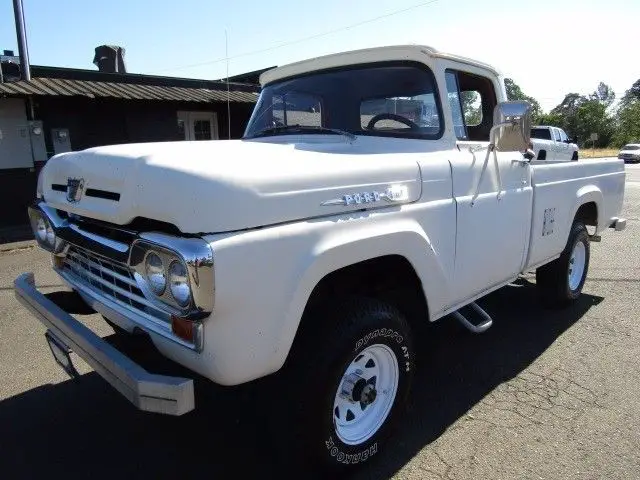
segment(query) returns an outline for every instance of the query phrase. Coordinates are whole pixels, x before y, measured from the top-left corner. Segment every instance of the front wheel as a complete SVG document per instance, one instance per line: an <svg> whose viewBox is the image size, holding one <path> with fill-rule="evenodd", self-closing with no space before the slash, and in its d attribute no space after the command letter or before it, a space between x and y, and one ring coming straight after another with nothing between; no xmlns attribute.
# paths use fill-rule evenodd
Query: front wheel
<svg viewBox="0 0 640 480"><path fill-rule="evenodd" d="M283 381L287 382L288 403L283 410L287 416L287 436L293 441L286 447L289 458L292 451L310 461L331 470L345 470L369 461L380 452L402 410L409 392L414 368L414 354L409 327L403 316L392 306L377 300L360 298L342 303L336 308L319 312L307 320L313 322L294 346L287 371L283 373Z"/></svg>
<svg viewBox="0 0 640 480"><path fill-rule="evenodd" d="M552 306L566 306L580 296L587 276L590 257L590 243L586 226L580 222L575 222L572 226L566 246L559 258L541 267L536 270L536 283L542 295L543 300Z"/></svg>

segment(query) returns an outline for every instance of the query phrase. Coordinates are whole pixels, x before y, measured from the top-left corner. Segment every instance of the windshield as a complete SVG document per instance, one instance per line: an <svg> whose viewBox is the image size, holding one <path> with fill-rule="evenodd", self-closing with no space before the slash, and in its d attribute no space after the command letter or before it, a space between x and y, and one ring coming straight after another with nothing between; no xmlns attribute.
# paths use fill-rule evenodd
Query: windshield
<svg viewBox="0 0 640 480"><path fill-rule="evenodd" d="M640 150L640 145L626 145L621 149L624 150Z"/></svg>
<svg viewBox="0 0 640 480"><path fill-rule="evenodd" d="M546 128L532 128L531 131L531 137L534 138L540 139L551 140L551 134L550 129Z"/></svg>
<svg viewBox="0 0 640 480"><path fill-rule="evenodd" d="M426 67L418 64L400 64L386 63L372 66L353 67L310 74L269 84L262 91L245 132L245 138L270 135L283 135L297 133L308 133L337 134L341 131L361 135L392 136L432 139L439 138L442 130L441 115L433 75Z"/></svg>

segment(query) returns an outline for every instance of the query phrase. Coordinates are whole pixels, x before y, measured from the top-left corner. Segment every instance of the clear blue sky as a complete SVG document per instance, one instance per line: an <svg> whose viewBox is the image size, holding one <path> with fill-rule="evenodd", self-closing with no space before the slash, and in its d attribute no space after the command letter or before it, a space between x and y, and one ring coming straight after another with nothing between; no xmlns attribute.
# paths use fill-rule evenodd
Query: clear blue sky
<svg viewBox="0 0 640 480"><path fill-rule="evenodd" d="M338 51L388 44L418 43L480 59L496 66L549 109L556 105L569 90L584 94L592 92L600 80L610 84L619 96L640 76L637 46L640 36L640 0L536 0L439 0L414 8L425 0L397 0L390 2L363 0L283 1L245 0L241 2L224 2L216 0L112 0L98 4L96 0L24 0L31 64L96 69L92 62L95 46L106 43L125 46L127 67L129 72L213 79L226 76L226 62L212 62L225 57L225 27L229 37L230 75ZM11 0L0 0L0 49L17 49ZM241 54L288 44L264 53ZM409 10L378 19L374 19L402 9ZM315 35L319 37L296 42Z"/></svg>

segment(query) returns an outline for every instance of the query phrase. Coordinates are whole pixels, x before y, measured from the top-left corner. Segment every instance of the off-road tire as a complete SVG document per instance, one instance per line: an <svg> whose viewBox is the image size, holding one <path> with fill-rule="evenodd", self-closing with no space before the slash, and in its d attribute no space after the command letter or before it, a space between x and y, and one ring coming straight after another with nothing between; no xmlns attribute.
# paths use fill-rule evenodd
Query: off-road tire
<svg viewBox="0 0 640 480"><path fill-rule="evenodd" d="M375 299L357 297L334 303L333 307L318 309L306 318L284 367L279 373L278 383L283 386L284 396L275 402L280 404L271 420L270 428L277 428L286 439L277 448L282 458L286 458L290 466L293 459L297 460L297 469L303 468L307 472L319 469L334 474L345 473L367 462L380 454L385 441L390 435L396 422L403 412L410 389L414 368L414 354L410 328L405 318L393 306ZM336 394L343 381L343 376L347 369L366 349L377 348L380 343L392 351L397 361L398 380L396 394L386 419L373 436L357 445L348 445L339 438L335 427L336 415L335 404Z"/></svg>
<svg viewBox="0 0 640 480"><path fill-rule="evenodd" d="M582 222L576 221L572 225L565 248L559 258L538 268L536 272L536 283L544 303L549 306L556 307L566 307L580 296L587 276L590 257L590 242L586 227ZM578 243L582 243L584 247L584 268L578 284L572 288L570 282L570 274L573 266L571 262L574 249Z"/></svg>

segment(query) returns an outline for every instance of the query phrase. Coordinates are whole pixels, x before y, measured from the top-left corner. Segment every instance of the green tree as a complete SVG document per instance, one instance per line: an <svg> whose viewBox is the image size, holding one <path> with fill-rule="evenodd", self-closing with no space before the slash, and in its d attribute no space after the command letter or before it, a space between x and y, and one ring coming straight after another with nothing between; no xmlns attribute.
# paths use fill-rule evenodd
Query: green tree
<svg viewBox="0 0 640 480"><path fill-rule="evenodd" d="M616 133L613 139L613 143L617 146L620 147L627 143L635 143L640 142L640 100L633 100L619 110L617 115L618 119Z"/></svg>
<svg viewBox="0 0 640 480"><path fill-rule="evenodd" d="M638 79L631 87L629 90L627 90L621 99L621 107L623 107L629 103L633 102L635 100L640 100L640 79Z"/></svg>
<svg viewBox="0 0 640 480"><path fill-rule="evenodd" d="M542 114L542 111L539 102L535 99L525 94L524 93L519 85L518 85L510 78L505 78L504 82L508 101L519 100L523 100L529 102L532 106L532 119L534 123L539 123L539 119Z"/></svg>
<svg viewBox="0 0 640 480"><path fill-rule="evenodd" d="M569 136L577 136L579 128L578 129L577 113L580 106L587 101L587 98L577 93L566 94L562 102L551 110L550 115L555 121L549 124L563 128L567 132ZM581 142L585 139L579 137L579 142Z"/></svg>
<svg viewBox="0 0 640 480"><path fill-rule="evenodd" d="M615 132L614 123L607 112L607 102L594 99L589 99L581 104L577 109L575 117L576 129L574 134L578 136L580 143L584 146L591 133L598 133L598 139L595 143L595 147L605 147L609 145Z"/></svg>
<svg viewBox="0 0 640 480"><path fill-rule="evenodd" d="M545 119L549 121L548 124L559 126L565 130L571 136L577 136L580 147L591 146L590 136L593 132L598 134L598 139L594 145L600 147L608 146L616 132L614 119L609 111L615 99L615 93L612 88L603 82L600 82L596 90L587 97L574 92L567 94L561 103L555 107Z"/></svg>
<svg viewBox="0 0 640 480"><path fill-rule="evenodd" d="M461 94L464 118L467 125L477 125L481 123L482 119L482 109L479 94L474 91L462 91Z"/></svg>
<svg viewBox="0 0 640 480"><path fill-rule="evenodd" d="M595 100L599 102L604 105L607 109L612 105L615 99L615 93L612 88L603 82L600 82L595 92L592 93L590 97L591 100Z"/></svg>
<svg viewBox="0 0 640 480"><path fill-rule="evenodd" d="M635 100L640 100L640 79L638 79L627 92L626 95L628 95L631 97L637 99Z"/></svg>
<svg viewBox="0 0 640 480"><path fill-rule="evenodd" d="M638 79L625 93L621 100L616 116L616 131L612 141L616 146L620 147L627 143L633 143L640 142L640 79Z"/></svg>

